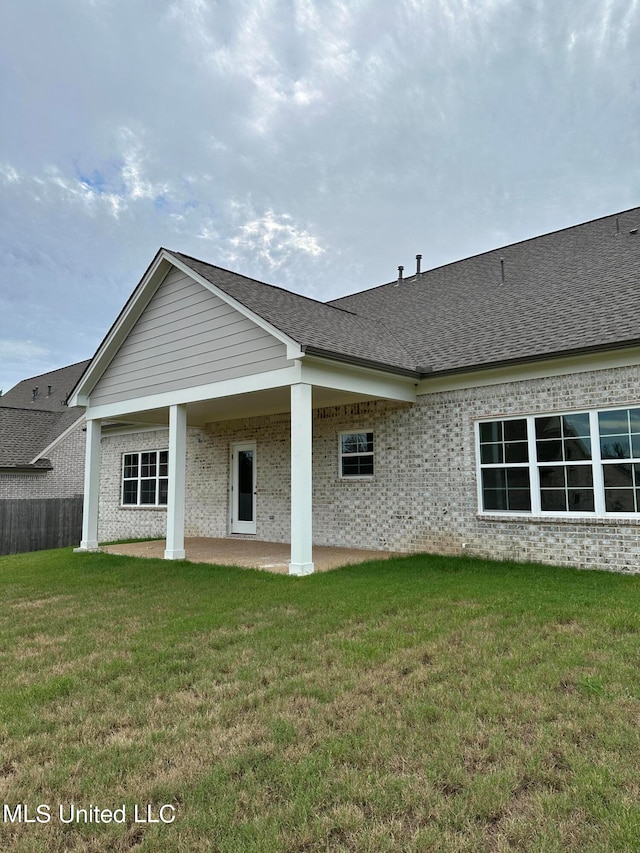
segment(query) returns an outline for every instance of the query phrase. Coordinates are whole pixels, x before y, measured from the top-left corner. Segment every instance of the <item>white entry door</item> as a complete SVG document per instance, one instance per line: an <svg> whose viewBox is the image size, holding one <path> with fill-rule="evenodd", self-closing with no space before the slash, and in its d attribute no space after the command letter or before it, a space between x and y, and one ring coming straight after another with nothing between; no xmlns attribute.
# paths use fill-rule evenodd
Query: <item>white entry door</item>
<svg viewBox="0 0 640 853"><path fill-rule="evenodd" d="M230 528L232 533L241 533L256 534L256 444L252 443L232 444L231 453L231 504L230 508L231 524Z"/></svg>

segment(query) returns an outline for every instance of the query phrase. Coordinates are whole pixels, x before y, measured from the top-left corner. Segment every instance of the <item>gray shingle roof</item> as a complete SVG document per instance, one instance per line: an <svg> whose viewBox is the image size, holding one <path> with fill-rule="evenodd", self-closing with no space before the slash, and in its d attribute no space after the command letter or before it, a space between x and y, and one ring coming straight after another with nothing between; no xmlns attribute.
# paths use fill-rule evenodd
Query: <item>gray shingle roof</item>
<svg viewBox="0 0 640 853"><path fill-rule="evenodd" d="M66 398L90 362L84 361L24 380L0 397L0 467L28 467L32 460L69 427L83 415L84 409L80 407L68 408L65 404ZM52 465L47 459L40 459L31 467L49 469ZM33 389L37 387L39 392L34 399ZM51 385L51 393L47 392Z"/></svg>
<svg viewBox="0 0 640 853"><path fill-rule="evenodd" d="M640 233L631 233L640 226L640 208L636 208L494 250L404 279L324 303L219 268L177 252L170 254L309 350L337 357L381 364L394 370L446 372L466 370L522 360L534 360L561 354L640 343ZM501 260L505 262L503 282Z"/></svg>
<svg viewBox="0 0 640 853"><path fill-rule="evenodd" d="M61 412L68 396L91 361L86 360L23 380L0 397L0 407L35 409L43 411ZM38 387L37 395L34 399L33 390ZM51 393L47 393L50 385Z"/></svg>
<svg viewBox="0 0 640 853"><path fill-rule="evenodd" d="M636 208L515 244L425 272L415 281L415 276L332 301L332 305L353 311L361 316L383 320L411 352L417 364L430 365L434 371L455 371L520 360L533 360L559 354L640 343L640 233L629 233L640 227L640 208ZM501 276L501 258L504 262L505 281Z"/></svg>
<svg viewBox="0 0 640 853"><path fill-rule="evenodd" d="M0 409L0 468L28 466L32 459L50 443L47 438L61 418L61 414L57 413L6 407ZM51 464L46 460L39 460L34 467L43 468L51 468Z"/></svg>

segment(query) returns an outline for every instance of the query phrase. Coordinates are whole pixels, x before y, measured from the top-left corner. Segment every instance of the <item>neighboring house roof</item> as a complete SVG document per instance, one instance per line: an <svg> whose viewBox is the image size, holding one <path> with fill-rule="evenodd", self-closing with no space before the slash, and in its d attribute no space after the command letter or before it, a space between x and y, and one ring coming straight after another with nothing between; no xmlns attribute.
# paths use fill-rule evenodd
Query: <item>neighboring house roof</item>
<svg viewBox="0 0 640 853"><path fill-rule="evenodd" d="M79 362L23 380L0 396L0 407L32 409L43 411L61 412L66 406L67 397L90 363L90 359ZM33 393L37 387L37 395Z"/></svg>
<svg viewBox="0 0 640 853"><path fill-rule="evenodd" d="M29 467L34 457L48 445L47 437L55 427L60 417L58 413L11 408L0 408L0 468L18 467L22 468ZM47 460L38 460L33 467L49 469L53 466Z"/></svg>
<svg viewBox="0 0 640 853"><path fill-rule="evenodd" d="M84 361L24 380L0 397L0 469L49 470L53 467L48 459L42 457L43 452L85 414L82 407L67 408L66 403L67 396L90 362ZM36 386L39 392L34 395Z"/></svg>
<svg viewBox="0 0 640 853"><path fill-rule="evenodd" d="M413 276L332 301L330 304L385 323L412 354L416 364L430 365L434 372L456 371L593 350L640 344L640 233L640 208L633 209L511 245L425 272L417 278ZM505 262L503 282L501 259Z"/></svg>

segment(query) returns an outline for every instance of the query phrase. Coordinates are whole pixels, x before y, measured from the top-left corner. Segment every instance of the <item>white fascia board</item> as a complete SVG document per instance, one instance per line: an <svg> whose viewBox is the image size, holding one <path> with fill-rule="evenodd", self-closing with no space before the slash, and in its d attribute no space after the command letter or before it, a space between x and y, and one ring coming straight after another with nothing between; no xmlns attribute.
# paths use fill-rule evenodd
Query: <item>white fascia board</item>
<svg viewBox="0 0 640 853"><path fill-rule="evenodd" d="M419 381L416 394L421 395L495 385L511 382L546 378L614 368L640 365L640 347L585 354L501 367L439 377L436 375Z"/></svg>
<svg viewBox="0 0 640 853"><path fill-rule="evenodd" d="M416 380L410 377L406 378L368 368L353 366L307 356L301 364L301 377L299 381L313 385L368 396L404 402L414 403L416 399Z"/></svg>
<svg viewBox="0 0 640 853"><path fill-rule="evenodd" d="M87 418L96 419L107 419L123 417L136 412L150 411L170 406L198 402L286 386L300 381L300 362L296 362L293 366L193 387L136 398L115 403L110 403L88 408L86 414Z"/></svg>
<svg viewBox="0 0 640 853"><path fill-rule="evenodd" d="M163 249L156 257L139 283L94 356L87 371L69 399L69 406L88 406L90 394L164 279L170 270L171 256Z"/></svg>
<svg viewBox="0 0 640 853"><path fill-rule="evenodd" d="M228 294L206 279L168 252L166 257L172 264L226 303L271 335L277 339L287 347L287 360L293 360L301 357L302 353L300 344Z"/></svg>
<svg viewBox="0 0 640 853"><path fill-rule="evenodd" d="M52 442L46 447L35 457L31 460L29 464L34 464L42 458L47 458L49 452L53 449L79 426L80 424L85 422L85 414L83 413Z"/></svg>

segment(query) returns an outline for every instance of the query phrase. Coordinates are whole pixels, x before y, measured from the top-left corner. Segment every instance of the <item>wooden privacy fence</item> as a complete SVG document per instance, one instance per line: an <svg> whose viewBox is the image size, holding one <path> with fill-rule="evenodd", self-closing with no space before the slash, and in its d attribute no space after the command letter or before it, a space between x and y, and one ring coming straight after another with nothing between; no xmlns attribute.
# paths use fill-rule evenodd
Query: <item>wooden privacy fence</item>
<svg viewBox="0 0 640 853"><path fill-rule="evenodd" d="M79 495L69 498L10 500L0 500L0 555L78 545L81 537L82 521L83 495Z"/></svg>

